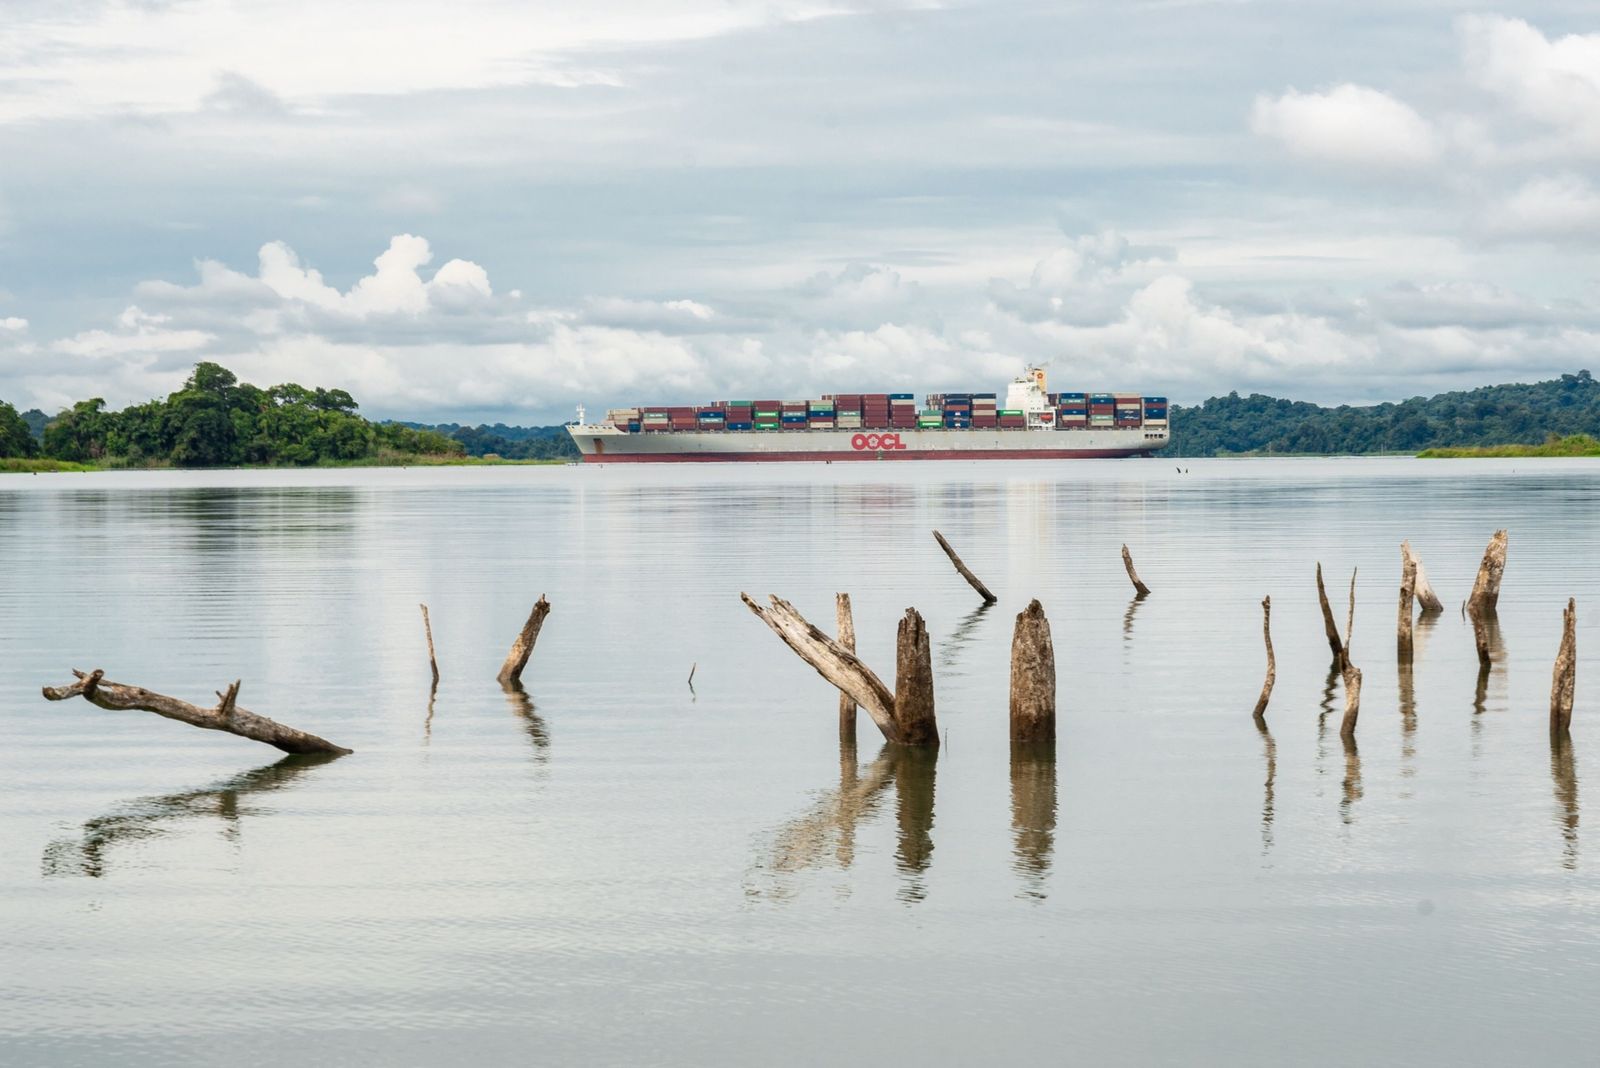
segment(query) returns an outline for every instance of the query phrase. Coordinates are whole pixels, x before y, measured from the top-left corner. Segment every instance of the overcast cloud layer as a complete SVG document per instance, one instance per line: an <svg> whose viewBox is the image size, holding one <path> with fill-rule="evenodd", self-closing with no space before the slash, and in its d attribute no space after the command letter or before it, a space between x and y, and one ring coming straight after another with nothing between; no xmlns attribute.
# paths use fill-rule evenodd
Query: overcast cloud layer
<svg viewBox="0 0 1600 1068"><path fill-rule="evenodd" d="M218 360L260 385L290 380L351 390L370 414L425 419L564 420L573 406L883 389L997 388L1028 361L1047 361L1059 386L1156 390L1188 402L1237 388L1323 401L1367 401L1600 367L1600 14L1592 3L1519 4L1513 13L1416 2L981 4L597 0L591 4L127 0L11 0L0 46L0 399L50 410L95 394L118 406L170 391L198 359Z"/></svg>

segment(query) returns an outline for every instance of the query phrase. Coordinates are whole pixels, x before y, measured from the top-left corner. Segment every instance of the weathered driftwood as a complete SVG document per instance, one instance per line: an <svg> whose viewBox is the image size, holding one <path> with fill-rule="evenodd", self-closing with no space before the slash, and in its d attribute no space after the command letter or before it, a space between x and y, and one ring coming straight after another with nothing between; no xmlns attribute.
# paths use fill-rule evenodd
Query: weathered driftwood
<svg viewBox="0 0 1600 1068"><path fill-rule="evenodd" d="M1468 613L1475 615L1491 615L1496 612L1499 593L1506 563L1508 533L1504 528L1495 532L1487 546L1467 605Z"/></svg>
<svg viewBox="0 0 1600 1068"><path fill-rule="evenodd" d="M942 534L936 530L932 532L937 542L949 558L957 571L987 603L995 603L998 599L976 576L964 563Z"/></svg>
<svg viewBox="0 0 1600 1068"><path fill-rule="evenodd" d="M1253 717L1259 722L1264 722L1264 714L1268 706L1275 683L1276 673L1275 657L1270 632L1270 596L1263 598L1263 634L1267 658L1267 665L1264 683L1253 712Z"/></svg>
<svg viewBox="0 0 1600 1068"><path fill-rule="evenodd" d="M836 596L836 622L839 645L854 654L856 646L856 640L850 594L840 591ZM839 697L839 736L841 744L854 747L857 739L858 706L854 699L841 690Z"/></svg>
<svg viewBox="0 0 1600 1068"><path fill-rule="evenodd" d="M541 595L512 645L497 677L502 684L519 681L533 651L543 624L550 610L550 606L545 596ZM692 670L689 684L692 688Z"/></svg>
<svg viewBox="0 0 1600 1068"><path fill-rule="evenodd" d="M432 684L436 691L440 680L440 674L436 658L428 607L425 603L419 605L424 623L425 632L432 675Z"/></svg>
<svg viewBox="0 0 1600 1068"><path fill-rule="evenodd" d="M1576 663L1575 620L1575 600L1570 598L1563 614L1563 633L1554 666L1550 706L1550 728L1552 732L1565 732L1569 729L1573 711Z"/></svg>
<svg viewBox="0 0 1600 1068"><path fill-rule="evenodd" d="M1326 592L1320 562L1316 569L1316 578L1319 603L1324 623L1325 636L1329 644L1335 667L1342 667L1345 661L1345 652Z"/></svg>
<svg viewBox="0 0 1600 1068"><path fill-rule="evenodd" d="M1410 545L1408 540L1402 543L1402 552L1415 570L1414 591L1416 601L1423 615L1432 615L1442 612L1444 607L1428 580L1420 557Z"/></svg>
<svg viewBox="0 0 1600 1068"><path fill-rule="evenodd" d="M896 680L894 714L900 742L907 745L935 748L940 744L936 720L930 639L923 619L915 609L908 608L897 628Z"/></svg>
<svg viewBox="0 0 1600 1068"><path fill-rule="evenodd" d="M899 627L897 651L897 689L893 691L849 650L811 624L789 602L771 595L769 606L762 606L742 592L741 600L795 652L832 685L849 695L873 720L888 741L900 744L938 746L938 735L934 718L931 655L925 624L913 608L908 610Z"/></svg>
<svg viewBox="0 0 1600 1068"><path fill-rule="evenodd" d="M1016 618L1011 656L1010 679L1010 737L1012 742L1053 742L1056 736L1056 669L1050 625L1038 600L1034 599Z"/></svg>
<svg viewBox="0 0 1600 1068"><path fill-rule="evenodd" d="M1135 589L1137 597L1142 598L1148 596L1150 592L1149 588L1144 584L1136 573L1129 549L1125 543L1121 548L1121 553L1127 574Z"/></svg>
<svg viewBox="0 0 1600 1068"><path fill-rule="evenodd" d="M1401 543L1402 569L1397 621L1397 651L1401 658L1409 658L1413 651L1413 623L1415 594L1417 575L1417 565L1408 543Z"/></svg>
<svg viewBox="0 0 1600 1068"><path fill-rule="evenodd" d="M203 708L175 698L137 687L106 681L102 669L88 673L74 670L77 681L67 686L42 688L43 697L54 702L80 696L99 707L115 711L132 710L147 711L201 728L221 731L270 745L289 753L319 753L346 754L352 751L317 736L292 728L237 706L238 682L232 683L226 694L218 692L219 705L212 708Z"/></svg>

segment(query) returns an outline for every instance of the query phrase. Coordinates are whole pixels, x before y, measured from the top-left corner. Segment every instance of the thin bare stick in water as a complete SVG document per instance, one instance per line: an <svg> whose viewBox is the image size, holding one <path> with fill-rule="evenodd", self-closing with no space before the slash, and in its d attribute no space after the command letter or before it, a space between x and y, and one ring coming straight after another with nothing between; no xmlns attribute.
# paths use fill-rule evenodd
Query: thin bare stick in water
<svg viewBox="0 0 1600 1068"><path fill-rule="evenodd" d="M1350 662L1351 638L1353 634L1353 620L1355 609L1355 594L1356 574L1353 570L1350 590L1346 634L1342 653L1343 665L1341 672L1345 691L1346 706L1340 732L1342 738L1353 742L1359 713L1362 683L1362 672Z"/></svg>
<svg viewBox="0 0 1600 1068"><path fill-rule="evenodd" d="M1253 717L1259 722L1264 722L1264 716L1275 684L1276 672L1275 656L1270 633L1270 611L1271 607L1270 596L1263 598L1263 634L1267 657L1267 669L1262 689L1253 712Z"/></svg>
<svg viewBox="0 0 1600 1068"><path fill-rule="evenodd" d="M497 677L502 685L519 681L534 649L544 621L550 611L550 606L545 596L541 595L512 645Z"/></svg>
<svg viewBox="0 0 1600 1068"><path fill-rule="evenodd" d="M987 603L995 603L998 599L975 575L963 562L942 534L936 530L932 532L935 538L958 572Z"/></svg>
<svg viewBox="0 0 1600 1068"><path fill-rule="evenodd" d="M687 683L688 687L693 691L693 681L697 668L697 662L693 662L691 668L691 670L688 676Z"/></svg>
<svg viewBox="0 0 1600 1068"><path fill-rule="evenodd" d="M217 730L267 744L289 753L321 753L346 754L352 751L321 738L253 713L237 705L238 681L231 685L214 708L203 708L178 699L141 688L107 681L101 669L89 673L73 670L77 681L67 686L42 688L43 697L51 701L63 701L79 695L98 707L114 711L135 710L146 711L204 729Z"/></svg>
<svg viewBox="0 0 1600 1068"><path fill-rule="evenodd" d="M1148 596L1151 591L1141 580L1135 570L1130 551L1125 543L1121 548L1121 553L1127 574L1136 591L1136 596L1140 598Z"/></svg>
<svg viewBox="0 0 1600 1068"><path fill-rule="evenodd" d="M1325 635L1330 647L1335 668L1341 668L1345 662L1345 652L1325 589L1320 561L1316 569L1316 578L1319 603L1324 623Z"/></svg>
<svg viewBox="0 0 1600 1068"><path fill-rule="evenodd" d="M440 679L440 675L436 658L428 607L425 603L419 605L424 623L434 690L437 689Z"/></svg>

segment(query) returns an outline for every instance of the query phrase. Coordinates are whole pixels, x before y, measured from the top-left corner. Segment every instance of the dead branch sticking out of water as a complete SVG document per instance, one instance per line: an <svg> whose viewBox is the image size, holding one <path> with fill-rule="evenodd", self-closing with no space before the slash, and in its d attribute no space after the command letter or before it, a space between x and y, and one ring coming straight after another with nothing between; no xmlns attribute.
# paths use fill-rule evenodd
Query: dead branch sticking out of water
<svg viewBox="0 0 1600 1068"><path fill-rule="evenodd" d="M544 621L551 608L545 596L541 595L512 645L497 677L502 685L519 681L532 654ZM692 671L690 683L692 689Z"/></svg>
<svg viewBox="0 0 1600 1068"><path fill-rule="evenodd" d="M942 534L936 530L932 532L936 540L948 557L958 572L987 603L995 603L998 599L975 575L963 562Z"/></svg>
<svg viewBox="0 0 1600 1068"><path fill-rule="evenodd" d="M1572 718L1575 686L1576 658L1575 627L1575 600L1570 598L1563 614L1563 633L1553 671L1550 711L1550 730L1554 733L1567 733Z"/></svg>
<svg viewBox="0 0 1600 1068"><path fill-rule="evenodd" d="M1424 616L1432 615L1442 612L1444 607L1428 580L1419 555L1411 547L1408 540L1402 543L1402 551L1415 570L1414 591L1417 604Z"/></svg>
<svg viewBox="0 0 1600 1068"><path fill-rule="evenodd" d="M1319 603L1324 623L1325 635L1330 647L1334 668L1343 668L1346 659L1344 645L1341 640L1326 592L1322 574L1322 569L1319 561L1316 570L1316 578Z"/></svg>
<svg viewBox="0 0 1600 1068"><path fill-rule="evenodd" d="M203 708L175 698L137 687L105 681L101 669L90 673L73 670L78 681L65 687L43 687L43 696L50 701L62 701L79 695L100 708L117 711L130 710L147 711L200 728L221 731L273 746L288 753L314 753L347 754L352 751L317 736L292 728L237 706L238 682L232 683L226 694L218 692L219 704L213 708Z"/></svg>
<svg viewBox="0 0 1600 1068"><path fill-rule="evenodd" d="M432 676L432 686L436 692L440 679L440 674L436 658L428 607L425 603L419 605L424 623L425 633Z"/></svg>
<svg viewBox="0 0 1600 1068"><path fill-rule="evenodd" d="M908 609L898 628L896 688L894 692L852 652L811 624L789 603L772 594L769 606L761 606L743 592L740 599L795 652L831 684L851 697L873 720L888 741L899 744L938 747L939 740L935 718L930 645L924 621L915 609Z"/></svg>
<svg viewBox="0 0 1600 1068"><path fill-rule="evenodd" d="M1137 597L1141 599L1149 595L1151 591L1141 580L1135 570L1130 551L1125 543L1121 548L1121 554L1127 574L1135 589Z"/></svg>
<svg viewBox="0 0 1600 1068"><path fill-rule="evenodd" d="M836 622L839 645L851 653L855 653L856 641L850 594L840 591L836 596ZM858 705L856 701L841 689L839 697L839 738L842 745L854 748L857 738Z"/></svg>
<svg viewBox="0 0 1600 1068"><path fill-rule="evenodd" d="M1346 705L1344 717L1341 724L1341 737L1353 743L1360 707L1362 671L1351 663L1350 653L1355 605L1356 571L1353 570L1350 589L1346 632L1343 643L1341 674L1345 691Z"/></svg>
<svg viewBox="0 0 1600 1068"><path fill-rule="evenodd" d="M1010 676L1010 737L1012 742L1054 742L1056 735L1056 669L1050 625L1038 600L1034 599L1016 618L1012 650Z"/></svg>
<svg viewBox="0 0 1600 1068"><path fill-rule="evenodd" d="M1267 667L1263 686L1253 712L1254 719L1260 724L1264 724L1264 714L1268 706L1275 683L1276 673L1276 666L1270 631L1270 596L1264 598L1262 603L1263 615L1263 634L1267 658Z"/></svg>

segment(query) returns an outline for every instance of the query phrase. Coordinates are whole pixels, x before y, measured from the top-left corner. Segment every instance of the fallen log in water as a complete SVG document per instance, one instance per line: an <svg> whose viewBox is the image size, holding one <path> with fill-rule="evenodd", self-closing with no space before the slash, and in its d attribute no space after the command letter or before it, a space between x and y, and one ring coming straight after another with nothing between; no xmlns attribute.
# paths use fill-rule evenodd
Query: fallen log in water
<svg viewBox="0 0 1600 1068"><path fill-rule="evenodd" d="M541 595L512 645L497 677L501 685L519 681L533 651L543 624L550 610L550 606L545 596ZM690 683L692 689L692 671Z"/></svg>
<svg viewBox="0 0 1600 1068"><path fill-rule="evenodd" d="M1135 570L1130 551L1125 543L1121 546L1121 553L1127 574L1135 589L1137 598L1143 598L1149 595L1151 591L1141 580Z"/></svg>
<svg viewBox="0 0 1600 1068"><path fill-rule="evenodd" d="M998 599L975 575L963 562L942 534L936 530L932 532L937 542L949 558L957 571L987 603L995 603Z"/></svg>
<svg viewBox="0 0 1600 1068"><path fill-rule="evenodd" d="M873 720L888 742L935 747L939 744L935 715L930 645L924 621L915 609L908 609L898 628L896 690L892 690L849 650L808 622L790 603L772 594L769 606L761 606L743 592L740 599L795 652L831 684L851 697Z"/></svg>
<svg viewBox="0 0 1600 1068"><path fill-rule="evenodd" d="M1563 633L1553 671L1550 711L1550 731L1564 734L1570 727L1574 701L1576 662L1575 623L1575 600L1570 598L1563 614Z"/></svg>
<svg viewBox="0 0 1600 1068"><path fill-rule="evenodd" d="M1039 600L1035 599L1016 617L1010 667L1010 738L1012 742L1054 742L1056 735L1056 668L1050 626Z"/></svg>
<svg viewBox="0 0 1600 1068"><path fill-rule="evenodd" d="M353 751L314 735L292 728L237 706L238 682L234 682L225 693L218 693L219 703L215 708L203 708L175 698L137 687L105 681L102 670L97 669L91 673L73 672L78 681L65 687L42 687L43 696L50 701L62 701L79 695L98 707L110 710L138 710L150 712L204 729L222 731L267 744L289 753L318 753L347 754Z"/></svg>
<svg viewBox="0 0 1600 1068"><path fill-rule="evenodd" d="M1468 612L1477 615L1489 615L1495 613L1506 561L1508 542L1508 533L1504 528L1495 532L1487 546L1467 605Z"/></svg>
<svg viewBox="0 0 1600 1068"><path fill-rule="evenodd" d="M856 647L855 633L850 595L840 591L836 596L836 622L839 645L853 654ZM839 696L839 738L842 746L853 748L857 742L858 703L841 689Z"/></svg>
<svg viewBox="0 0 1600 1068"><path fill-rule="evenodd" d="M1270 595L1262 601L1263 615L1263 634L1267 657L1267 667L1263 686L1253 712L1253 717L1260 724L1264 724L1264 717L1275 683L1276 672L1275 657L1270 632Z"/></svg>

